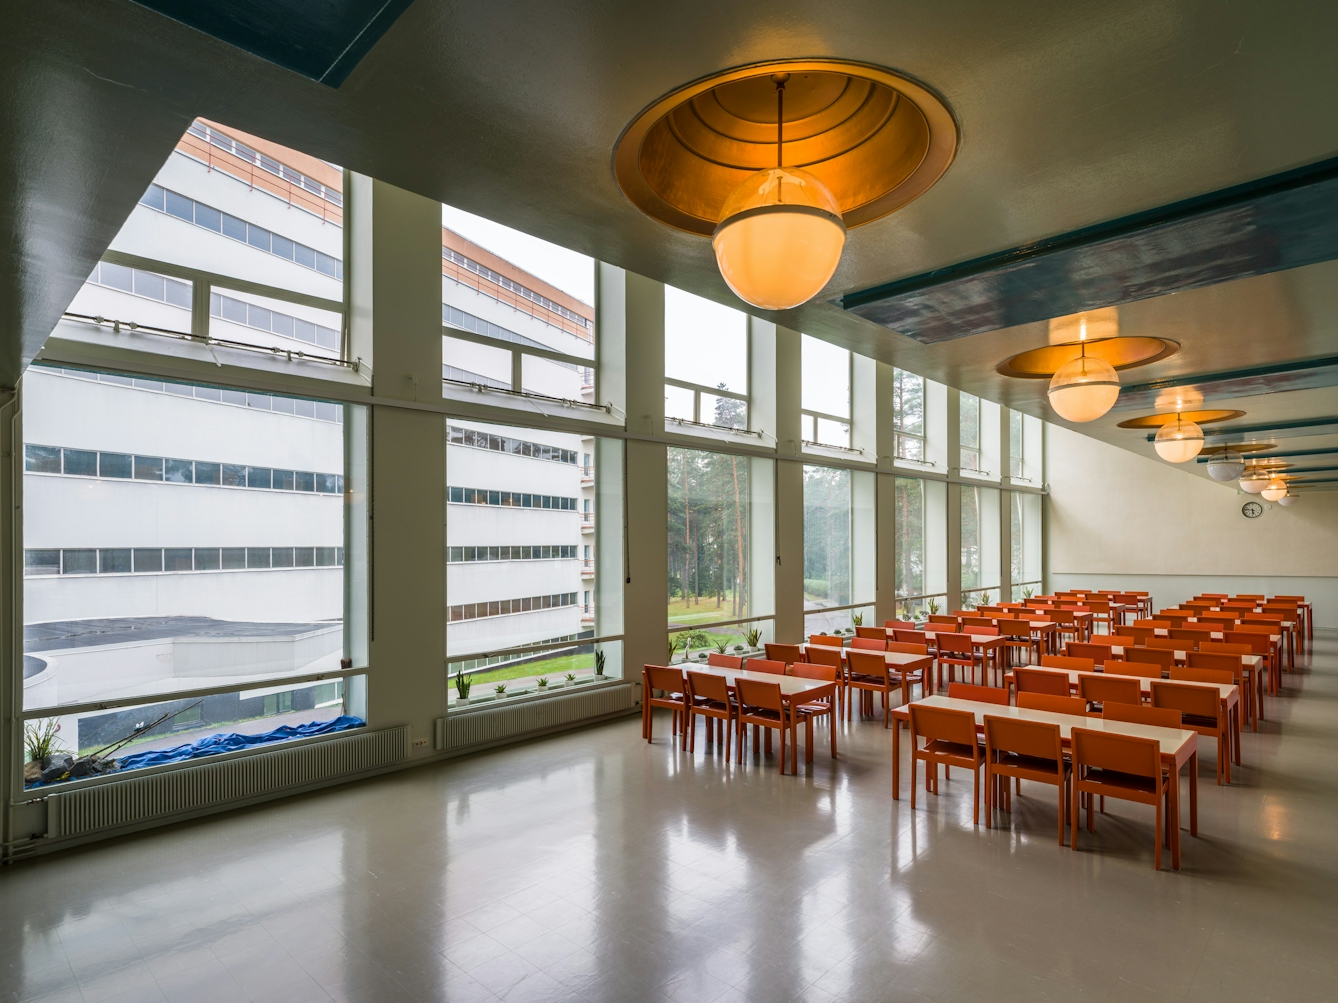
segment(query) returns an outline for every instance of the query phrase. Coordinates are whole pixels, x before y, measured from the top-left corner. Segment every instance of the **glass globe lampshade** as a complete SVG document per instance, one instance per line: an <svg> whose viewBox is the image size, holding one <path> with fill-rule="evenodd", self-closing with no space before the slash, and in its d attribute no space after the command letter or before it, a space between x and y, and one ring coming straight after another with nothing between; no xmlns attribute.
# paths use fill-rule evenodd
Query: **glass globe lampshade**
<svg viewBox="0 0 1338 1003"><path fill-rule="evenodd" d="M1251 494L1260 494L1268 485L1270 480L1266 472L1257 469L1246 471L1239 483L1241 490Z"/></svg>
<svg viewBox="0 0 1338 1003"><path fill-rule="evenodd" d="M1289 493L1277 500L1279 505L1286 507L1289 507L1297 502L1298 496Z"/></svg>
<svg viewBox="0 0 1338 1003"><path fill-rule="evenodd" d="M1268 483L1266 487L1262 490L1261 494L1264 499L1271 502L1278 501L1287 495L1288 489L1286 482L1280 478L1273 478Z"/></svg>
<svg viewBox="0 0 1338 1003"><path fill-rule="evenodd" d="M1215 480L1224 482L1240 478L1245 469L1242 455L1230 450L1225 450L1207 461L1207 473Z"/></svg>
<svg viewBox="0 0 1338 1003"><path fill-rule="evenodd" d="M839 263L847 233L834 195L817 177L803 170L779 167L761 170L749 176L726 200L712 241L721 274L733 292L750 305L767 310L787 310L811 299L829 282Z"/></svg>
<svg viewBox="0 0 1338 1003"><path fill-rule="evenodd" d="M1106 413L1116 401L1121 386L1115 369L1103 360L1083 354L1059 367L1051 378L1048 391L1049 404L1062 418L1076 423L1093 421Z"/></svg>
<svg viewBox="0 0 1338 1003"><path fill-rule="evenodd" d="M1178 416L1174 421L1164 424L1157 432L1154 442L1154 447L1161 458L1172 463L1181 463L1189 461L1199 454L1204 444L1203 430L1194 422L1182 420Z"/></svg>

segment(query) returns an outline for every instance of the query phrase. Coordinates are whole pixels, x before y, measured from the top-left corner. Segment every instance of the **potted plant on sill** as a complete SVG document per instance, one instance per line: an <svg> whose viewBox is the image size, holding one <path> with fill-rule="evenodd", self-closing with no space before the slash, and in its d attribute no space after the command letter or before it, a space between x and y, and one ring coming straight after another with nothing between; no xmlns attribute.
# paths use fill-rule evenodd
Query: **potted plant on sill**
<svg viewBox="0 0 1338 1003"><path fill-rule="evenodd" d="M468 704L472 685L472 678L464 674L463 670L458 670L454 678L454 683L459 703Z"/></svg>
<svg viewBox="0 0 1338 1003"><path fill-rule="evenodd" d="M759 650L759 646L761 635L760 628L754 626L748 630L744 636L749 649L753 651Z"/></svg>

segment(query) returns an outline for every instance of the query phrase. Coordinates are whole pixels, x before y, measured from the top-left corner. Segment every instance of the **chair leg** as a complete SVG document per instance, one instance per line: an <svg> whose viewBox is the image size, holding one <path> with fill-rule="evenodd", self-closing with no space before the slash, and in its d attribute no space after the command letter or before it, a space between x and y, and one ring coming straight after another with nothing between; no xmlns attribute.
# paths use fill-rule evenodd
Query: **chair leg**
<svg viewBox="0 0 1338 1003"><path fill-rule="evenodd" d="M911 761L910 792L910 802L912 811L915 811L916 803L917 758L915 754L915 738L912 734L911 739L912 754Z"/></svg>
<svg viewBox="0 0 1338 1003"><path fill-rule="evenodd" d="M1161 834L1163 827L1163 799L1159 797L1156 804L1156 819L1154 857L1154 866L1157 871L1161 870L1162 850L1162 841Z"/></svg>
<svg viewBox="0 0 1338 1003"><path fill-rule="evenodd" d="M973 825L978 826L979 824L980 793L981 771L978 765L973 771Z"/></svg>
<svg viewBox="0 0 1338 1003"><path fill-rule="evenodd" d="M1071 849L1076 850L1077 848L1079 825L1079 790L1077 784L1077 776L1075 769L1070 800L1071 811L1070 824Z"/></svg>
<svg viewBox="0 0 1338 1003"><path fill-rule="evenodd" d="M1067 779L1061 776L1059 785L1057 783L1058 799L1058 842L1060 846L1064 846L1064 840L1066 805ZM1062 762L1060 768L1062 774Z"/></svg>
<svg viewBox="0 0 1338 1003"><path fill-rule="evenodd" d="M991 774L988 761L985 766L986 781L985 786L985 823L987 829L992 828L992 819L994 798L993 795L994 788L997 784L997 775Z"/></svg>

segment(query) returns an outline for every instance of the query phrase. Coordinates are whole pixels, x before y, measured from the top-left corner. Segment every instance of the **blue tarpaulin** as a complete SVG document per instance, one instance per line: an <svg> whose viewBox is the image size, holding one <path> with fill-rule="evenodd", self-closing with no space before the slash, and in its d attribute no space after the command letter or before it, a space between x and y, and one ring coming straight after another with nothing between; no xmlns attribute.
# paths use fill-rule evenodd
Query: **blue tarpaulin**
<svg viewBox="0 0 1338 1003"><path fill-rule="evenodd" d="M138 753L118 758L119 771L123 771L182 762L288 740L324 735L364 726L365 720L353 716L343 715L335 719L296 726L284 726L261 734L219 733L205 737L193 743L166 749Z"/></svg>

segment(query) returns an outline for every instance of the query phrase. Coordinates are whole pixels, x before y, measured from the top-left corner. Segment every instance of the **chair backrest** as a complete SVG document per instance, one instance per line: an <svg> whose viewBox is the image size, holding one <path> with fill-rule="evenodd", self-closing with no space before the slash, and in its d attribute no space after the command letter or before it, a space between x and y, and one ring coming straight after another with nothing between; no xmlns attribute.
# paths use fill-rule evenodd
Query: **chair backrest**
<svg viewBox="0 0 1338 1003"><path fill-rule="evenodd" d="M974 616L962 617L961 621L964 632L969 628L994 628L994 623L992 619L983 617ZM969 632L979 632L974 629Z"/></svg>
<svg viewBox="0 0 1338 1003"><path fill-rule="evenodd" d="M711 652L708 656L707 665L723 668L737 670L742 668L742 658L739 656L732 656L723 654L716 652Z"/></svg>
<svg viewBox="0 0 1338 1003"><path fill-rule="evenodd" d="M1000 629L992 625L964 625L962 629L962 633L977 635L993 636L995 637L1000 636Z"/></svg>
<svg viewBox="0 0 1338 1003"><path fill-rule="evenodd" d="M1200 644L1199 648L1200 652L1206 653L1240 655L1252 653L1250 645L1241 643L1207 641Z"/></svg>
<svg viewBox="0 0 1338 1003"><path fill-rule="evenodd" d="M1298 595L1278 595L1273 597L1274 600L1301 603L1305 603L1305 597ZM1264 598L1261 596L1256 597L1250 597L1253 598ZM1238 598L1246 598L1248 597L1242 596Z"/></svg>
<svg viewBox="0 0 1338 1003"><path fill-rule="evenodd" d="M1262 607L1265 614L1277 613L1287 617L1291 614L1295 613L1298 607L1296 603L1283 603L1272 601L1274 602L1265 602Z"/></svg>
<svg viewBox="0 0 1338 1003"><path fill-rule="evenodd" d="M1194 645L1203 640L1212 640L1212 631L1207 629L1181 627L1183 628L1172 628L1169 632L1170 638L1190 642Z"/></svg>
<svg viewBox="0 0 1338 1003"><path fill-rule="evenodd" d="M881 652L877 652L852 648L846 652L847 665L852 672L869 676L885 676L888 669L886 660Z"/></svg>
<svg viewBox="0 0 1338 1003"><path fill-rule="evenodd" d="M987 756L993 753L1011 753L1032 758L1061 762L1063 757L1059 724L1021 720L986 714L984 718Z"/></svg>
<svg viewBox="0 0 1338 1003"><path fill-rule="evenodd" d="M1135 647L1132 652L1126 651L1126 656L1131 656L1140 661L1154 663L1166 668L1175 664L1175 654L1173 650L1153 647Z"/></svg>
<svg viewBox="0 0 1338 1003"><path fill-rule="evenodd" d="M735 682L735 691L740 704L746 709L758 709L772 711L779 714L783 712L783 704L779 684L739 678Z"/></svg>
<svg viewBox="0 0 1338 1003"><path fill-rule="evenodd" d="M703 698L722 703L729 703L729 691L727 683L724 677L711 673L703 673L690 670L686 673L688 690L693 696Z"/></svg>
<svg viewBox="0 0 1338 1003"><path fill-rule="evenodd" d="M1031 636L1031 628L1030 623L1024 620L1000 618L997 622L1000 633L1005 636L1025 638L1029 640Z"/></svg>
<svg viewBox="0 0 1338 1003"><path fill-rule="evenodd" d="M867 650L885 651L887 643L885 635L882 639L871 638L867 637L857 637L851 640L851 648Z"/></svg>
<svg viewBox="0 0 1338 1003"><path fill-rule="evenodd" d="M810 647L805 654L805 659L808 664L815 664L830 665L839 669L842 663L843 656L841 651L815 647Z"/></svg>
<svg viewBox="0 0 1338 1003"><path fill-rule="evenodd" d="M1169 676L1172 681L1208 683L1223 685L1231 685L1237 682L1236 677L1229 671L1218 669L1189 666L1175 666L1170 669Z"/></svg>
<svg viewBox="0 0 1338 1003"><path fill-rule="evenodd" d="M927 644L927 639L923 631L912 629L904 629L898 628L893 630L893 635L896 641L902 643Z"/></svg>
<svg viewBox="0 0 1338 1003"><path fill-rule="evenodd" d="M744 663L744 668L750 671L763 672L784 675L786 671L786 663L780 660L756 658L750 658Z"/></svg>
<svg viewBox="0 0 1338 1003"><path fill-rule="evenodd" d="M1020 691L1017 696L1017 706L1021 708L1056 713L1085 716L1087 712L1086 702L1083 698L1049 693L1027 692Z"/></svg>
<svg viewBox="0 0 1338 1003"><path fill-rule="evenodd" d="M1007 690L999 688L958 682L950 682L948 687L947 696L952 699L959 699L1007 706L1009 702L1009 695Z"/></svg>
<svg viewBox="0 0 1338 1003"><path fill-rule="evenodd" d="M797 677L833 682L836 678L836 668L830 665L796 662L791 667L792 674Z"/></svg>
<svg viewBox="0 0 1338 1003"><path fill-rule="evenodd" d="M1110 645L1091 643L1070 642L1065 645L1065 654L1070 657L1091 659L1095 662L1103 661L1110 656Z"/></svg>
<svg viewBox="0 0 1338 1003"><path fill-rule="evenodd" d="M1189 667L1225 672L1234 681L1240 676L1242 669L1240 656L1236 654L1229 654L1206 652L1189 652L1187 656L1187 662Z"/></svg>
<svg viewBox="0 0 1338 1003"><path fill-rule="evenodd" d="M1095 768L1139 776L1161 779L1160 744L1154 739L1139 738L1076 727L1071 730L1071 752L1075 773L1080 767Z"/></svg>
<svg viewBox="0 0 1338 1003"><path fill-rule="evenodd" d="M1228 612L1205 612L1197 619L1213 623L1228 623L1234 625L1237 621L1237 617L1234 613Z"/></svg>
<svg viewBox="0 0 1338 1003"><path fill-rule="evenodd" d="M970 656L973 650L973 641L969 636L958 634L945 633L937 635L935 644L941 657L946 653Z"/></svg>
<svg viewBox="0 0 1338 1003"><path fill-rule="evenodd" d="M1229 640L1237 634L1249 634L1262 636L1267 638L1280 631L1274 629L1274 625L1257 623L1247 621L1238 624L1234 631L1229 632L1227 639Z"/></svg>
<svg viewBox="0 0 1338 1003"><path fill-rule="evenodd" d="M644 669L647 677L647 683L652 690L658 690L670 693L681 693L684 689L685 682L682 669L662 666L645 665Z"/></svg>
<svg viewBox="0 0 1338 1003"><path fill-rule="evenodd" d="M900 629L915 630L915 623L912 621L892 620L888 620L884 622L884 629Z"/></svg>
<svg viewBox="0 0 1338 1003"><path fill-rule="evenodd" d="M918 644L898 642L887 642L886 651L918 655L928 655L928 646L924 644Z"/></svg>
<svg viewBox="0 0 1338 1003"><path fill-rule="evenodd" d="M1256 613L1256 614L1244 616L1241 620L1241 624L1281 624L1284 618L1281 613Z"/></svg>
<svg viewBox="0 0 1338 1003"><path fill-rule="evenodd" d="M1056 609L1051 611L1050 615L1052 620L1062 626L1073 626L1077 624L1073 611Z"/></svg>
<svg viewBox="0 0 1338 1003"><path fill-rule="evenodd" d="M1072 692L1067 673L1042 669L1019 667L1013 670L1015 683L1019 696L1025 692L1059 695L1067 697Z"/></svg>
<svg viewBox="0 0 1338 1003"><path fill-rule="evenodd" d="M874 626L858 626L855 628L856 636L860 638L868 638L886 640L886 628Z"/></svg>
<svg viewBox="0 0 1338 1003"><path fill-rule="evenodd" d="M809 643L812 644L841 647L845 644L843 638L833 635L828 635L816 634L810 636Z"/></svg>
<svg viewBox="0 0 1338 1003"><path fill-rule="evenodd" d="M1182 723L1180 711L1170 708L1157 708L1142 704L1127 704L1113 701L1103 704L1102 718L1108 720L1123 721L1161 727L1180 728Z"/></svg>
<svg viewBox="0 0 1338 1003"><path fill-rule="evenodd" d="M765 643L764 648L767 659L781 662L787 665L802 659L803 655L800 645L794 644Z"/></svg>
<svg viewBox="0 0 1338 1003"><path fill-rule="evenodd" d="M917 738L945 741L963 745L975 746L977 741L974 714L969 711L927 706L913 702L910 706L910 718L913 741Z"/></svg>
<svg viewBox="0 0 1338 1003"><path fill-rule="evenodd" d="M1142 643L1141 647L1154 648L1164 650L1183 650L1184 644L1182 640L1168 637L1157 637L1153 636Z"/></svg>
<svg viewBox="0 0 1338 1003"><path fill-rule="evenodd" d="M1172 625L1171 620L1154 618L1152 619L1138 619L1133 621L1131 626L1141 628L1162 629L1169 629Z"/></svg>
<svg viewBox="0 0 1338 1003"><path fill-rule="evenodd" d="M956 616L933 614L928 617L929 623L944 625L950 625L955 629L958 624Z"/></svg>
<svg viewBox="0 0 1338 1003"><path fill-rule="evenodd" d="M1094 671L1096 662L1090 658L1086 658L1067 656L1045 655L1041 659L1041 667L1069 671L1090 672Z"/></svg>
<svg viewBox="0 0 1338 1003"><path fill-rule="evenodd" d="M1092 612L1099 614L1105 614L1110 612L1111 602L1106 600L1098 600L1090 598L1086 600L1086 605L1090 608Z"/></svg>
<svg viewBox="0 0 1338 1003"><path fill-rule="evenodd" d="M1115 702L1132 704L1141 703L1141 686L1138 679L1102 673L1084 673L1079 676L1079 687L1080 695L1084 700L1098 703Z"/></svg>
<svg viewBox="0 0 1338 1003"><path fill-rule="evenodd" d="M1141 627L1133 625L1125 625L1120 627L1121 631L1127 636L1133 638L1135 643L1141 642L1145 642L1156 636L1154 627Z"/></svg>
<svg viewBox="0 0 1338 1003"><path fill-rule="evenodd" d="M1153 707L1168 707L1178 710L1184 715L1217 719L1221 710L1220 695L1210 688L1171 681L1154 681L1151 686Z"/></svg>
<svg viewBox="0 0 1338 1003"><path fill-rule="evenodd" d="M1201 593L1195 598L1204 599L1225 599L1229 598L1229 594L1225 593Z"/></svg>
<svg viewBox="0 0 1338 1003"><path fill-rule="evenodd" d="M1141 661L1130 661L1111 659L1104 663L1104 671L1110 673L1156 679L1161 679L1164 668L1161 664ZM1136 654L1146 649L1135 649Z"/></svg>

